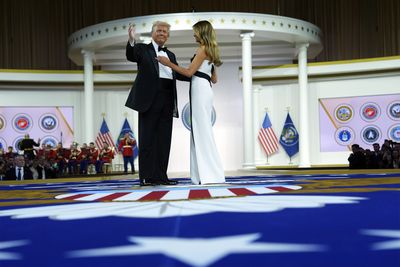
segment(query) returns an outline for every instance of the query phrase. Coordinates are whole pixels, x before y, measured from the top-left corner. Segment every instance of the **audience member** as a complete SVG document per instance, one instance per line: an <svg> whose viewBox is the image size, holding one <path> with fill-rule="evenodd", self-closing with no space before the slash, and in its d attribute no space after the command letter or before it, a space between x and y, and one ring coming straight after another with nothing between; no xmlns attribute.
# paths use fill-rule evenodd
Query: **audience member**
<svg viewBox="0 0 400 267"><path fill-rule="evenodd" d="M373 151L366 149L361 148L358 144L352 144L352 152L348 158L349 164L349 168L354 169L360 169L367 168L371 169L388 168L399 168L400 143L394 142L391 140L385 139L381 147L378 143L373 143Z"/></svg>

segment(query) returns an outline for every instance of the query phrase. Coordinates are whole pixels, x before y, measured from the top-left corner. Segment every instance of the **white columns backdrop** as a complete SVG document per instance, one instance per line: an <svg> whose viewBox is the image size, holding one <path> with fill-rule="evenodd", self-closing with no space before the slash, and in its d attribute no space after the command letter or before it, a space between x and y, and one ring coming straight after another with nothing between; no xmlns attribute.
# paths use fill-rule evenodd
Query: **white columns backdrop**
<svg viewBox="0 0 400 267"><path fill-rule="evenodd" d="M84 116L85 134L85 142L90 142L94 140L94 136L93 113L93 94L94 90L93 77L93 52L85 50L82 50L83 57L84 61L84 94L85 112Z"/></svg>
<svg viewBox="0 0 400 267"><path fill-rule="evenodd" d="M254 142L253 119L252 108L253 106L252 91L252 40L251 40L254 36L253 32L243 33L240 35L242 39L242 66L243 98L243 137L244 151L243 168L254 168Z"/></svg>

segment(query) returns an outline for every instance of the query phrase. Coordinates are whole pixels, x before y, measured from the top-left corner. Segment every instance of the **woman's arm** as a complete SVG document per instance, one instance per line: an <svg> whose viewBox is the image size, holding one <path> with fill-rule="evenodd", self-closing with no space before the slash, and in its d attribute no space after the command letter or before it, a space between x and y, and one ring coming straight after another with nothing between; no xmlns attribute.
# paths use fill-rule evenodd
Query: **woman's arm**
<svg viewBox="0 0 400 267"><path fill-rule="evenodd" d="M175 71L185 76L190 78L200 67L203 62L206 58L207 57L205 51L204 47L200 47L197 51L195 57L192 62L189 66L188 68L181 67L173 63L166 57L159 56L157 59L160 63L169 67Z"/></svg>

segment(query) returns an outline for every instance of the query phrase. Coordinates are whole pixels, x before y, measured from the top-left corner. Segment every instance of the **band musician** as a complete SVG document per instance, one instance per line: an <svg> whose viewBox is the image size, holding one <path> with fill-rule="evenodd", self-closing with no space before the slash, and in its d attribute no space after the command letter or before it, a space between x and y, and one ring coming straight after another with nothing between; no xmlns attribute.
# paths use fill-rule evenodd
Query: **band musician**
<svg viewBox="0 0 400 267"><path fill-rule="evenodd" d="M123 138L120 139L119 145L118 147L118 151L122 153L124 162L124 173L127 174L128 170L128 162L130 165L132 174L136 173L135 172L134 161L134 148L136 144L136 140L132 138L131 137L129 133L126 133Z"/></svg>

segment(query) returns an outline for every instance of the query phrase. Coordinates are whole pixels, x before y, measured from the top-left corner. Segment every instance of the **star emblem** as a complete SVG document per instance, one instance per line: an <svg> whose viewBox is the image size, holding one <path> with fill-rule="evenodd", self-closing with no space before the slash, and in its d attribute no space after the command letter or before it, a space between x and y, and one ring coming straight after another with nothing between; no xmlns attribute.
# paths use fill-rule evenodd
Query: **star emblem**
<svg viewBox="0 0 400 267"><path fill-rule="evenodd" d="M29 243L29 241L25 240L13 240L15 241L10 241L0 242L0 250L8 248L21 246L25 245ZM17 253L8 252L4 252L0 251L0 260L16 260L21 259L21 256Z"/></svg>
<svg viewBox="0 0 400 267"><path fill-rule="evenodd" d="M369 229L365 230L360 231L366 235L368 235L382 237L392 238L393 240L378 242L372 245L372 249L375 250L385 250L396 249L400 249L400 230L394 230L374 229Z"/></svg>
<svg viewBox="0 0 400 267"><path fill-rule="evenodd" d="M356 204L365 199L358 197L334 196L268 196L262 195L255 196L228 198L178 201L155 201L133 202L106 202L69 204L49 206L1 210L0 217L9 216L15 219L38 218L47 217L53 220L74 220L86 218L95 218L111 216L117 216L129 218L165 218L179 216L190 216L213 213L214 212L269 212L275 212L290 208L322 208L327 205L336 204Z"/></svg>
<svg viewBox="0 0 400 267"><path fill-rule="evenodd" d="M215 238L190 238L168 237L128 237L129 241L136 244L112 247L73 251L69 252L67 256L75 258L87 257L120 256L154 254L160 253L190 265L198 267L207 266L231 254L240 253L276 253L299 252L317 252L326 250L324 246L311 244L283 243L253 242L261 237L261 233L252 233L243 235L219 237Z"/></svg>

